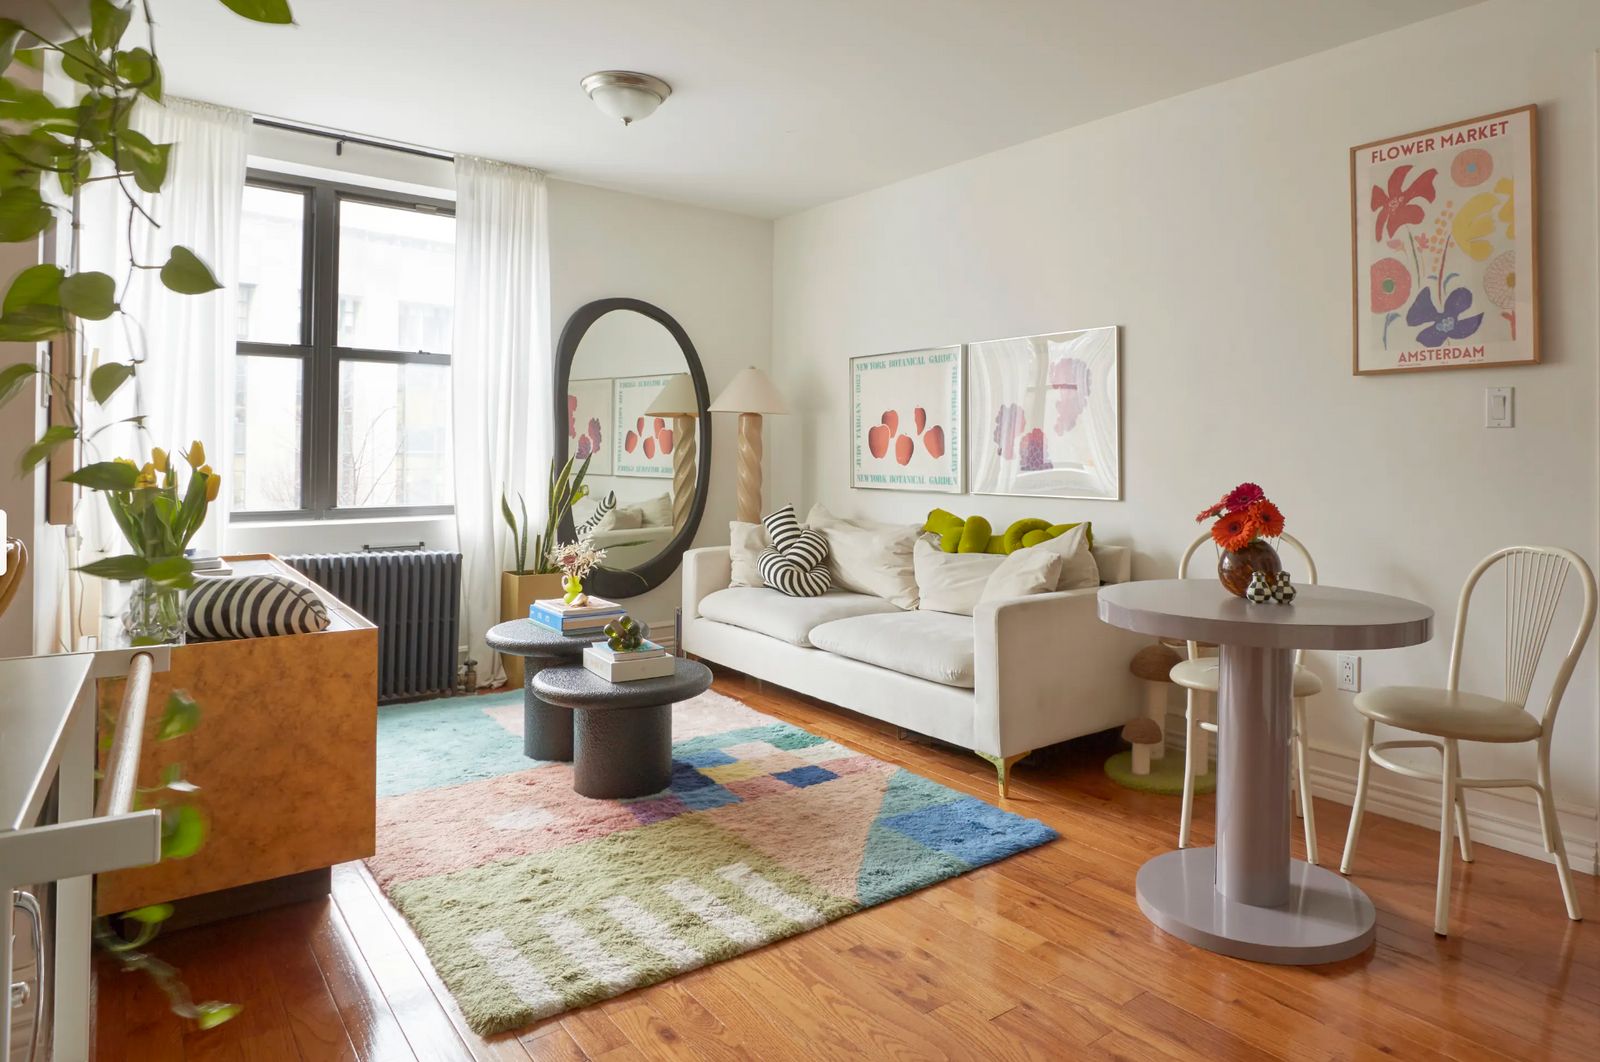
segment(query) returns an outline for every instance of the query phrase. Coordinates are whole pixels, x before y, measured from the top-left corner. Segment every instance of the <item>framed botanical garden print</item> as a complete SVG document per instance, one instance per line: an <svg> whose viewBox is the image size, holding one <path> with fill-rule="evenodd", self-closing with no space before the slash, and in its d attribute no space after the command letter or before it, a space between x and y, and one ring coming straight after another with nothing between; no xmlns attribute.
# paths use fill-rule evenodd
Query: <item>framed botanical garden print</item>
<svg viewBox="0 0 1600 1062"><path fill-rule="evenodd" d="M962 419L964 378L962 348L958 345L850 358L852 488L954 493L963 491L963 448Z"/></svg>

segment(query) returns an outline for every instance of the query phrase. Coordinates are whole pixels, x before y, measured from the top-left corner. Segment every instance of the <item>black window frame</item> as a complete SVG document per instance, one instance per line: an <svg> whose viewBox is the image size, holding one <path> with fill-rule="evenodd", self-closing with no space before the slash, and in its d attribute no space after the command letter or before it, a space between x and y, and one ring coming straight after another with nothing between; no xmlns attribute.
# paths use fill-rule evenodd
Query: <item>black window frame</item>
<svg viewBox="0 0 1600 1062"><path fill-rule="evenodd" d="M302 237L302 271L299 343L289 344L236 340L235 356L282 357L301 362L300 508L270 510L235 510L230 507L229 519L237 523L312 520L354 521L400 517L451 516L454 504L350 507L338 506L338 432L340 364L347 361L450 366L452 355L438 352L378 350L339 346L339 212L342 202L353 201L453 217L456 209L453 202L328 180L250 168L245 184L301 194L306 205Z"/></svg>

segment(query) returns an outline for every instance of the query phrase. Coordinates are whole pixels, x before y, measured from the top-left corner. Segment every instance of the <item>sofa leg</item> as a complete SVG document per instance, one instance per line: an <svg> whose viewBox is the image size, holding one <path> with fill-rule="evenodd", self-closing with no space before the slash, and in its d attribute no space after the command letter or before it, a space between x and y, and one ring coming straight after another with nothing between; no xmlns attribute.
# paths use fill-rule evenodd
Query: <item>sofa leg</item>
<svg viewBox="0 0 1600 1062"><path fill-rule="evenodd" d="M1014 764L1023 759L1030 754L1032 749L1012 755L1002 757L984 753L977 753L996 767L997 775L997 784L999 797L1006 800L1009 796L1009 785L1011 770Z"/></svg>

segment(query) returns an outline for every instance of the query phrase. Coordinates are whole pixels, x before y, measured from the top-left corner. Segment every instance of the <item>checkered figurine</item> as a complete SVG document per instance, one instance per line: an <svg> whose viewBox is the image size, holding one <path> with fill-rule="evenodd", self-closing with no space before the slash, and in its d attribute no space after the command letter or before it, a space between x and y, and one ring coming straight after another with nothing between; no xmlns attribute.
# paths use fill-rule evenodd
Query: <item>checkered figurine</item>
<svg viewBox="0 0 1600 1062"><path fill-rule="evenodd" d="M1260 571L1254 571L1244 594L1247 601L1254 603L1265 603L1273 600L1273 588L1269 581L1267 573Z"/></svg>
<svg viewBox="0 0 1600 1062"><path fill-rule="evenodd" d="M1297 594L1296 588L1291 584L1289 572L1281 571L1276 574L1276 582L1271 588L1271 596L1273 601L1278 604L1287 605L1292 604Z"/></svg>

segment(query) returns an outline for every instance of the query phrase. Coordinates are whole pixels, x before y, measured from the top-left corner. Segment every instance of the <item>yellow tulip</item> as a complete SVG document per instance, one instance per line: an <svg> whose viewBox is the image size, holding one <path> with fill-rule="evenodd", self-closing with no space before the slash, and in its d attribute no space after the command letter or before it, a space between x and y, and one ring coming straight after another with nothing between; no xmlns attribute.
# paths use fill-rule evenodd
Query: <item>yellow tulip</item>
<svg viewBox="0 0 1600 1062"><path fill-rule="evenodd" d="M197 468L205 463L206 457L202 443L198 440L194 440L187 452L183 455L192 468Z"/></svg>
<svg viewBox="0 0 1600 1062"><path fill-rule="evenodd" d="M117 457L113 459L114 463L117 463L136 468L138 467L134 461L125 457Z"/></svg>
<svg viewBox="0 0 1600 1062"><path fill-rule="evenodd" d="M139 472L136 478L135 489L155 488L156 484L156 473L153 464L147 462Z"/></svg>
<svg viewBox="0 0 1600 1062"><path fill-rule="evenodd" d="M169 465L169 455L164 449L157 447L152 449L152 463L155 469L160 472L164 472L168 471Z"/></svg>
<svg viewBox="0 0 1600 1062"><path fill-rule="evenodd" d="M213 473L208 473L205 488L205 496L208 503L216 501L219 494L221 482L221 477Z"/></svg>
<svg viewBox="0 0 1600 1062"><path fill-rule="evenodd" d="M202 464L196 471L201 474L204 474L209 476L214 474L211 466L208 464Z"/></svg>

